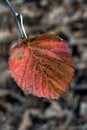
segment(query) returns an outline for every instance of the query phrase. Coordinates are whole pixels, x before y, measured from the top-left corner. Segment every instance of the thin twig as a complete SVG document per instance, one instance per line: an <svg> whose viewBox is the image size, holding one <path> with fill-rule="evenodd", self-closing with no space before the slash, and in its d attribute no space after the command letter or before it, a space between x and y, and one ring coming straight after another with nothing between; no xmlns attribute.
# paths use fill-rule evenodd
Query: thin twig
<svg viewBox="0 0 87 130"><path fill-rule="evenodd" d="M17 13L9 1L10 0L5 0L6 3L11 10L16 20L17 24L20 34L21 37L23 38L27 38L27 36L24 28L23 21L23 16Z"/></svg>

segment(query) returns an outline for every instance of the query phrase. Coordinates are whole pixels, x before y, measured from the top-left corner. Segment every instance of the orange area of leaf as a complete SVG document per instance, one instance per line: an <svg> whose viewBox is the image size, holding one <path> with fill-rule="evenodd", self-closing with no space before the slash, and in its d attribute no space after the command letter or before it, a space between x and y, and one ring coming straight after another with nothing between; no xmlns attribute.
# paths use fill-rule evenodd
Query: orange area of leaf
<svg viewBox="0 0 87 130"><path fill-rule="evenodd" d="M11 51L11 55L9 61L9 68L12 76L17 83L20 88L24 90L23 91L40 97L44 97L49 98L56 99L63 95L63 93L65 93L69 85L72 80L74 73L74 67L72 57L70 53L70 49L68 48L68 44L64 41L60 39L57 35L51 34L42 34L44 35L39 35L32 38L23 39L19 41Z"/></svg>

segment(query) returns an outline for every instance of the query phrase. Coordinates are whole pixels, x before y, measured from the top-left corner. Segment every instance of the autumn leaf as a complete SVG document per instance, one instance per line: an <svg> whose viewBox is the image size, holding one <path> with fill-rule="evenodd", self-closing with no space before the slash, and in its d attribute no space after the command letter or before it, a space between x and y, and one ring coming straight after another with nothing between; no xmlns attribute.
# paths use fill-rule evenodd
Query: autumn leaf
<svg viewBox="0 0 87 130"><path fill-rule="evenodd" d="M68 48L68 44L64 41L60 39L57 35L51 34L42 34L44 35L40 35L30 38L24 39L20 39L17 44L13 47L11 51L11 55L9 61L9 68L12 76L17 83L20 88L25 92L35 95L39 97L43 97L55 99L59 98L63 93L65 93L69 85L72 80L73 75L74 71L74 67L72 57L70 53L70 49Z"/></svg>

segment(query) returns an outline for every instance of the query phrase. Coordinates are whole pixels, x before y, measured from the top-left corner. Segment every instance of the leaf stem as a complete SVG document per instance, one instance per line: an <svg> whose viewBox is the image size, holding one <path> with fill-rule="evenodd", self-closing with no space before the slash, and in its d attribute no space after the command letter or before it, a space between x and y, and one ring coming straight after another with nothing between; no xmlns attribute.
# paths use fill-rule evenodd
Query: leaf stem
<svg viewBox="0 0 87 130"><path fill-rule="evenodd" d="M17 13L9 1L10 0L5 0L6 3L10 9L14 16L15 17L18 28L20 35L22 38L27 38L27 36L24 28L23 21L23 16Z"/></svg>

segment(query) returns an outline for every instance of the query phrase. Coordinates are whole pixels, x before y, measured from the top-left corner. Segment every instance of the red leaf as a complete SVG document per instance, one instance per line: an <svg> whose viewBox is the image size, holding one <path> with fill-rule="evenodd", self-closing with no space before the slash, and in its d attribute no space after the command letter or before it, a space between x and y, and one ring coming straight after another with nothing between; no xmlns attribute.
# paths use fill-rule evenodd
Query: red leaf
<svg viewBox="0 0 87 130"><path fill-rule="evenodd" d="M55 99L60 97L66 90L68 86L72 80L74 69L72 59L69 48L68 49L68 44L59 38L58 37L57 35L49 34L46 34L42 35L36 36L32 38L23 39L19 40L17 44L13 48L11 51L11 55L9 61L9 68L12 76L17 83L24 91L25 92L41 97L45 97Z"/></svg>

